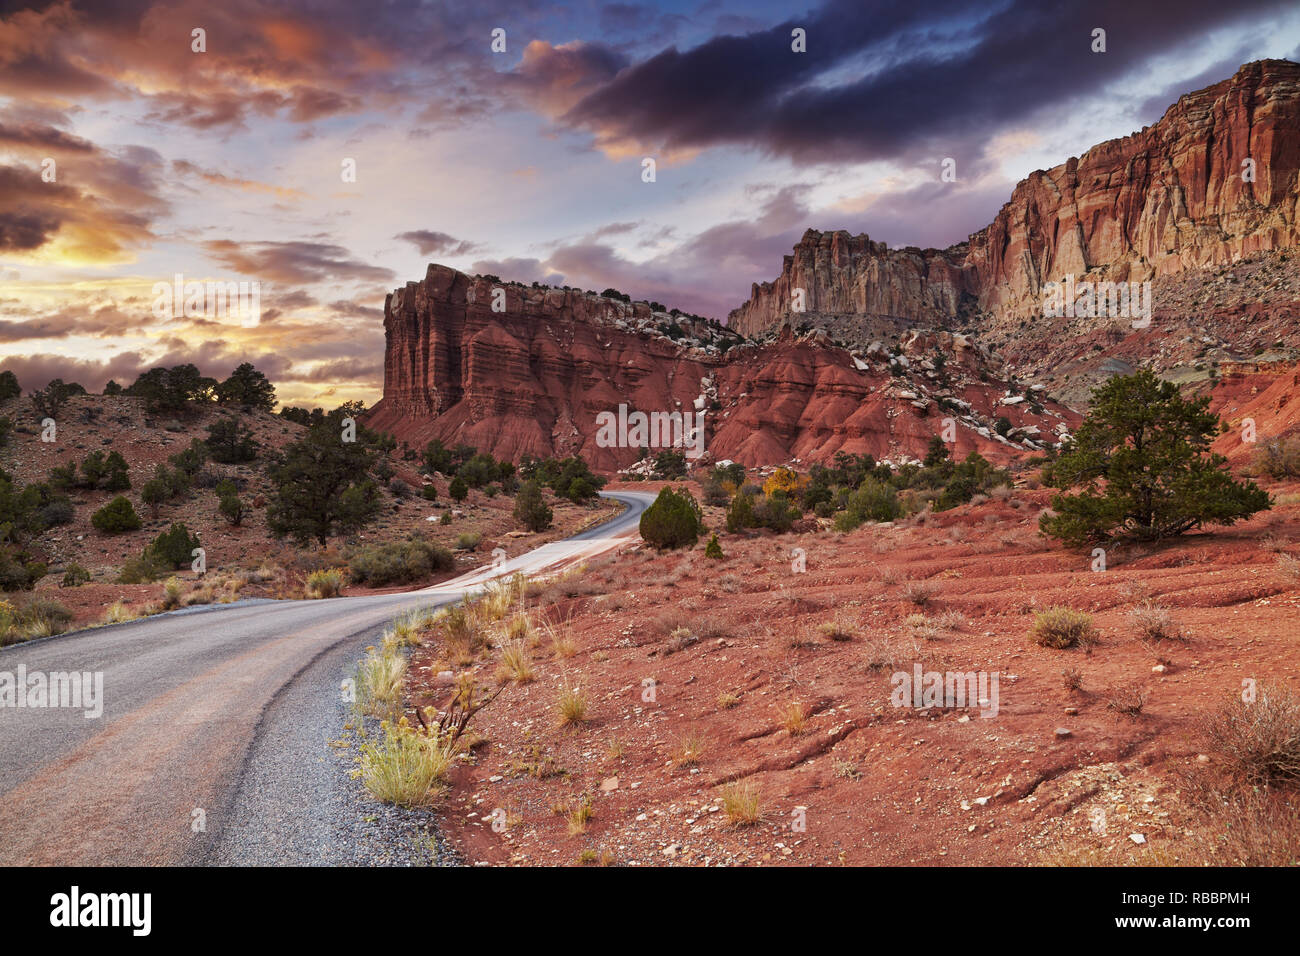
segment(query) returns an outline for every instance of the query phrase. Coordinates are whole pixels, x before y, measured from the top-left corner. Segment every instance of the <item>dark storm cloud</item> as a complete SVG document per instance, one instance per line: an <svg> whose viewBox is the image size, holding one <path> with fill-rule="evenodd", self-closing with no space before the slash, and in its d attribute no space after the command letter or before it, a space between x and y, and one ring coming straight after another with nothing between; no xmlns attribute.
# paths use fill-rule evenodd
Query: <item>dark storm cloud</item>
<svg viewBox="0 0 1300 956"><path fill-rule="evenodd" d="M1126 0L1103 0L1085 7L1074 3L1013 0L986 18L967 2L902 3L834 0L814 12L763 31L716 37L684 53L672 47L628 68L575 105L562 119L568 125L592 131L601 143L638 142L683 149L740 143L805 162L896 157L914 148L963 140L986 140L1001 126L1090 94L1176 44L1230 22L1290 6L1277 0L1250 0L1226 5L1217 0L1183 0L1174 11ZM1096 26L1107 29L1107 53L1091 53L1091 32ZM808 53L791 53L791 29L806 28Z"/></svg>

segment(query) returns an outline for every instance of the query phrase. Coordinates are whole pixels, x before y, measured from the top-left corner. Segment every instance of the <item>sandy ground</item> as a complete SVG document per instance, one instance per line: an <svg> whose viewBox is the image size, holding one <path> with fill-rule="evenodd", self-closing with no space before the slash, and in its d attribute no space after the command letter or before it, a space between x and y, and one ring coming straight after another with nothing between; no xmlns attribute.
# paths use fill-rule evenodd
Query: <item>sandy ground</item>
<svg viewBox="0 0 1300 956"><path fill-rule="evenodd" d="M1280 680L1295 689L1300 668L1300 582L1283 570L1280 555L1300 555L1300 506L1287 503L1244 524L1145 549L1113 550L1104 571L1092 571L1093 557L1043 540L1035 529L1049 492L1020 488L1012 496L848 534L721 536L725 560L708 561L702 549L664 554L633 548L542 594L532 607L572 639L572 650L541 641L531 649L535 681L510 687L474 720L486 740L440 802L446 836L469 860L502 864L933 864L1027 864L1055 855L1101 850L1121 862L1142 863L1152 852L1177 855L1191 818L1174 779L1201 755L1200 720L1252 681ZM894 673L925 671L998 674L996 716L986 707L894 706ZM1061 604L1092 614L1101 641L1091 652L1039 648L1030 638L1034 611ZM1185 639L1152 646L1139 641L1131 613L1148 599L1169 609ZM411 704L443 703L434 675L447 664L434 643L415 652ZM751 826L730 825L722 800L732 781L757 788L760 819ZM556 698L564 683L582 688L589 718L575 730L557 723ZM492 651L471 667L480 680L493 683L499 657ZM585 827L570 828L568 814L587 801L593 812ZM1134 689L1146 698L1136 716L1117 710ZM805 551L806 572L791 569L795 547ZM1077 670L1081 688L1066 689L1066 670ZM907 623L917 613L932 619L927 627ZM802 728L788 718L792 707L804 715Z"/></svg>

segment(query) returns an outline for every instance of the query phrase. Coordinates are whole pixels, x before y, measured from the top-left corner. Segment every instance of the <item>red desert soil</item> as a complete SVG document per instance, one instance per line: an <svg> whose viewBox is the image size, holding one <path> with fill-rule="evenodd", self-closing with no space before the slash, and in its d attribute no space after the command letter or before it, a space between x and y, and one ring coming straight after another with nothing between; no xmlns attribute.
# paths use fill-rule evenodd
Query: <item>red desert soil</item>
<svg viewBox="0 0 1300 956"><path fill-rule="evenodd" d="M709 561L702 550L661 554L634 548L540 594L532 614L563 622L576 650L564 659L543 639L532 651L535 681L508 687L471 725L488 740L457 772L441 803L445 832L471 863L572 864L584 859L623 864L1027 864L1053 853L1096 849L1128 863L1179 850L1188 813L1173 776L1198 761L1198 720L1242 690L1243 679L1277 679L1295 689L1300 668L1300 583L1281 555L1300 555L1300 511L1296 498L1244 524L1146 549L1113 550L1104 573L1091 571L1092 555L1064 550L1037 535L1037 520L1049 493L1019 488L1013 496L845 535L827 531L785 536L721 537L725 560ZM978 709L892 707L892 672L924 669L998 672L999 711L986 719ZM1092 613L1101 640L1093 652L1039 648L1029 637L1033 610L1059 604ZM1170 609L1187 638L1150 649L1137 640L1129 612L1147 597ZM412 661L410 703L442 705L447 694L434 675L445 666L435 646L421 646ZM757 784L762 818L753 826L729 826L720 801L730 780ZM556 693L566 679L586 693L589 719L577 730L557 725ZM1109 705L1115 690L1137 682L1148 695L1139 717L1123 717ZM957 624L916 638L905 619L919 612ZM571 833L566 813L588 797L594 813L583 832ZM793 705L807 709L806 727L795 736L785 727L785 711ZM495 685L496 652L471 665L480 681ZM699 640L673 652L668 636L683 627ZM684 742L694 740L703 752L693 767L679 760ZM1074 667L1082 674L1081 691L1067 691L1061 672ZM806 550L807 573L791 572L792 548ZM934 590L924 610L905 595L919 587ZM500 808L510 826L495 833L491 815ZM1103 835L1090 829L1098 808L1106 813ZM849 636L833 640L823 624Z"/></svg>

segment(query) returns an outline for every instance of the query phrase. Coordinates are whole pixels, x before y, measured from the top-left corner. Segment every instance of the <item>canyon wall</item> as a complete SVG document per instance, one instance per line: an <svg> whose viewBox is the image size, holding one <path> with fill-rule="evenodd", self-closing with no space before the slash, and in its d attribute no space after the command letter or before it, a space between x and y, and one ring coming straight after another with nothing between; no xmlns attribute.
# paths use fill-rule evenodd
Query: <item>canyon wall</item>
<svg viewBox="0 0 1300 956"><path fill-rule="evenodd" d="M729 323L748 336L780 326L791 314L793 288L805 289L806 311L904 319L913 324L941 326L958 317L964 296L971 296L994 325L1042 313L1043 285L1068 275L1115 281L1140 281L1298 245L1300 229L1300 64L1272 59L1246 64L1231 78L1180 98L1156 124L1124 138L1107 141L1047 171L1037 171L1019 183L991 224L962 243L945 250L891 249L862 235L808 230L774 282L754 284L750 299L729 315Z"/></svg>

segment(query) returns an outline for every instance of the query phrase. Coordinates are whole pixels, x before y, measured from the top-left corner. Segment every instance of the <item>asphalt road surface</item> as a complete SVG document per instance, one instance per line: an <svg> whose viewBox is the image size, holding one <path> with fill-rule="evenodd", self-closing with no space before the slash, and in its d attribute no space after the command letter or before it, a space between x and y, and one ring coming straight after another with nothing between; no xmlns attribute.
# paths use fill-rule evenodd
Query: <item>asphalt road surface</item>
<svg viewBox="0 0 1300 956"><path fill-rule="evenodd" d="M191 608L132 622L68 634L0 649L0 673L103 673L102 715L88 717L84 707L0 708L0 865L328 864L410 862L381 835L369 841L357 835L355 789L342 786L337 754L330 747L346 718L340 685L390 620L408 610L450 604L497 575L542 572L619 547L635 536L640 514L654 497L642 492L605 493L629 506L620 516L581 534L421 591L315 601L251 601L209 608Z"/></svg>

